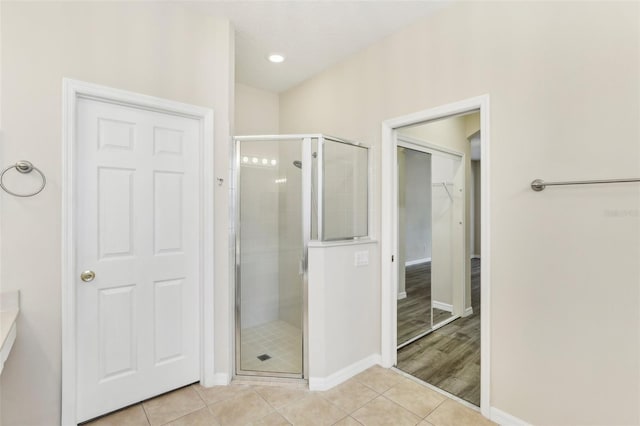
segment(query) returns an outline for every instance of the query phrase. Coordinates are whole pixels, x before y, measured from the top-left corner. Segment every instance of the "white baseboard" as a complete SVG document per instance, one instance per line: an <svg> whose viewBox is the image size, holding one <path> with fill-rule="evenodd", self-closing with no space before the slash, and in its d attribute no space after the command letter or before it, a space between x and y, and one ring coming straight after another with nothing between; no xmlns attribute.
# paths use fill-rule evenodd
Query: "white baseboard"
<svg viewBox="0 0 640 426"><path fill-rule="evenodd" d="M403 299L407 297L407 293L405 292L399 292L397 296L397 300L399 300Z"/></svg>
<svg viewBox="0 0 640 426"><path fill-rule="evenodd" d="M405 266L411 266L420 264L424 263L429 262L431 261L431 257L427 257L429 258L415 259L417 260L407 261L405 262Z"/></svg>
<svg viewBox="0 0 640 426"><path fill-rule="evenodd" d="M481 259L481 256L478 254L471 254L471 259Z"/></svg>
<svg viewBox="0 0 640 426"><path fill-rule="evenodd" d="M381 354L373 354L348 366L326 377L309 377L309 390L314 391L324 391L330 389L347 380L367 369L375 365L381 365Z"/></svg>
<svg viewBox="0 0 640 426"><path fill-rule="evenodd" d="M466 317L472 315L473 313L473 308L471 307L469 307L465 309L462 315L462 317Z"/></svg>
<svg viewBox="0 0 640 426"><path fill-rule="evenodd" d="M453 306L450 304L433 300L432 303L432 307L438 309L443 310L449 312L453 312Z"/></svg>
<svg viewBox="0 0 640 426"><path fill-rule="evenodd" d="M214 377L213 378L212 386L228 385L230 382L230 375L226 373L215 373Z"/></svg>
<svg viewBox="0 0 640 426"><path fill-rule="evenodd" d="M490 407L490 420L495 422L502 426L530 426L530 424L512 415L505 412L494 407Z"/></svg>

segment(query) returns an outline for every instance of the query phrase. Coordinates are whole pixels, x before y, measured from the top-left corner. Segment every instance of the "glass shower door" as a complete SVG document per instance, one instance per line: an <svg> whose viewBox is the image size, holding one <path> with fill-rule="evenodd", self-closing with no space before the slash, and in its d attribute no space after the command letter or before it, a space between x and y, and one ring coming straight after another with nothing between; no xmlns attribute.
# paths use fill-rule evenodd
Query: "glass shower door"
<svg viewBox="0 0 640 426"><path fill-rule="evenodd" d="M286 377L303 377L303 292L304 278L303 251L302 146L302 139L284 140L236 140L237 189L236 202L236 373L246 375L260 375Z"/></svg>

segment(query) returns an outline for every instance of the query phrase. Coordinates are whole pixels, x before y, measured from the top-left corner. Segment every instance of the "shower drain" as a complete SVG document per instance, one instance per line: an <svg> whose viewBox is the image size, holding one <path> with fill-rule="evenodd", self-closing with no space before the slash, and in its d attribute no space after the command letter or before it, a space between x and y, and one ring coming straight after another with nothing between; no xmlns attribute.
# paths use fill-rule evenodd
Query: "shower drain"
<svg viewBox="0 0 640 426"><path fill-rule="evenodd" d="M261 361L265 361L272 358L271 357L271 356L267 354L263 354L256 357Z"/></svg>

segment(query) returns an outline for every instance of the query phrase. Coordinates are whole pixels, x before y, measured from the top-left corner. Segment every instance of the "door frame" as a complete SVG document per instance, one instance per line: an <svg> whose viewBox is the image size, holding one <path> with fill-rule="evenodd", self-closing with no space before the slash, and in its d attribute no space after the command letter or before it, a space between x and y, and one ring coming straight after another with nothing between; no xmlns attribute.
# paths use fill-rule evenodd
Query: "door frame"
<svg viewBox="0 0 640 426"><path fill-rule="evenodd" d="M75 188L77 101L82 98L118 104L124 106L194 119L200 122L200 188L199 199L201 204L200 219L200 229L201 241L199 249L200 264L199 303L201 329L200 344L200 384L211 387L214 383L214 326L213 321L214 281L214 201L213 110L201 107L80 81L64 78L62 84L62 177L61 181L62 201L62 223L61 246L62 253L61 276L62 393L61 398L61 425L77 425L77 373L76 354L77 349L76 282L77 268L75 263L76 243L75 220L76 192Z"/></svg>
<svg viewBox="0 0 640 426"><path fill-rule="evenodd" d="M458 254L463 262L463 271L458 282L454 282L452 288L452 308L451 316L440 323L432 324L430 329L421 333L402 343L401 346L405 346L425 336L459 318L465 316L466 298L466 283L465 279L467 272L465 258L466 247L463 233L460 235L463 239L461 246L463 252ZM414 137L396 133L395 139L396 149L399 147L431 155L431 164L433 168L433 155L451 158L455 158L463 169L463 179L466 183L466 171L465 169L466 155L462 152L435 144L425 140ZM396 186L395 201L396 209L399 209L398 184L398 171L397 160L394 167L394 171L396 178ZM461 203L462 215L462 221L463 227L465 222L465 213L467 208L466 197L462 197ZM396 212L395 242L397 247L399 239L399 224ZM399 270L399 262L393 262L396 269L396 277ZM397 304L395 316L397 328ZM433 313L433 299L430 309ZM396 259L401 260L397 254ZM399 253L398 248L395 253ZM396 278L396 288L398 286Z"/></svg>
<svg viewBox="0 0 640 426"><path fill-rule="evenodd" d="M490 271L491 262L490 221L490 117L489 113L490 101L489 94L479 96L394 118L382 122L381 171L382 192L381 197L381 315L381 348L382 366L391 367L397 364L396 338L397 316L396 296L397 290L397 262L392 262L392 257L397 257L397 204L393 204L397 198L397 129L403 127L475 111L480 111L481 145L481 249L483 260L481 272L481 391L480 412L489 419L491 408L490 401L490 346Z"/></svg>

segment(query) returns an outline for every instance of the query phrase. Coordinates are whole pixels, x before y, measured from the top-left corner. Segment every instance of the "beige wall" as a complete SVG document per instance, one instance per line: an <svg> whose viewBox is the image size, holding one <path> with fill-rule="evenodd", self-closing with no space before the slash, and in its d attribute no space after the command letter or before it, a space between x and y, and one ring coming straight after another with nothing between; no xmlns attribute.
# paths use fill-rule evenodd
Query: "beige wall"
<svg viewBox="0 0 640 426"><path fill-rule="evenodd" d="M266 135L279 133L279 95L276 93L237 83L235 86L235 135Z"/></svg>
<svg viewBox="0 0 640 426"><path fill-rule="evenodd" d="M639 312L640 228L638 217L640 190L636 184L553 188L537 194L529 189L531 179L576 179L640 175L639 81L639 3L569 2L465 2L454 5L374 45L280 96L280 128L282 132L322 131L376 146L375 170L380 170L380 121L486 93L491 95L491 203L491 396L490 405L534 424L639 424L640 332ZM380 235L380 181L374 177L374 231ZM360 306L373 325L379 323L379 304ZM380 292L379 282L370 291Z"/></svg>
<svg viewBox="0 0 640 426"><path fill-rule="evenodd" d="M17 341L1 375L2 426L53 425L60 420L61 302L61 132L62 78L67 77L211 108L215 110L215 159L216 175L224 177L228 166L228 143L233 95L232 33L228 22L186 12L183 8L169 3L14 3L2 2L2 101L5 161L28 159L43 170L48 179L47 189L36 197L20 199L2 194L2 231L3 250L1 284L3 290L21 289L22 301ZM228 326L232 307L228 290L228 252L227 188L216 186L215 242L216 276L216 339L224 344L216 346L217 372L227 372L226 358L230 350Z"/></svg>
<svg viewBox="0 0 640 426"><path fill-rule="evenodd" d="M465 122L465 131L467 138L471 137L474 134L480 130L480 112L469 114L464 116Z"/></svg>

